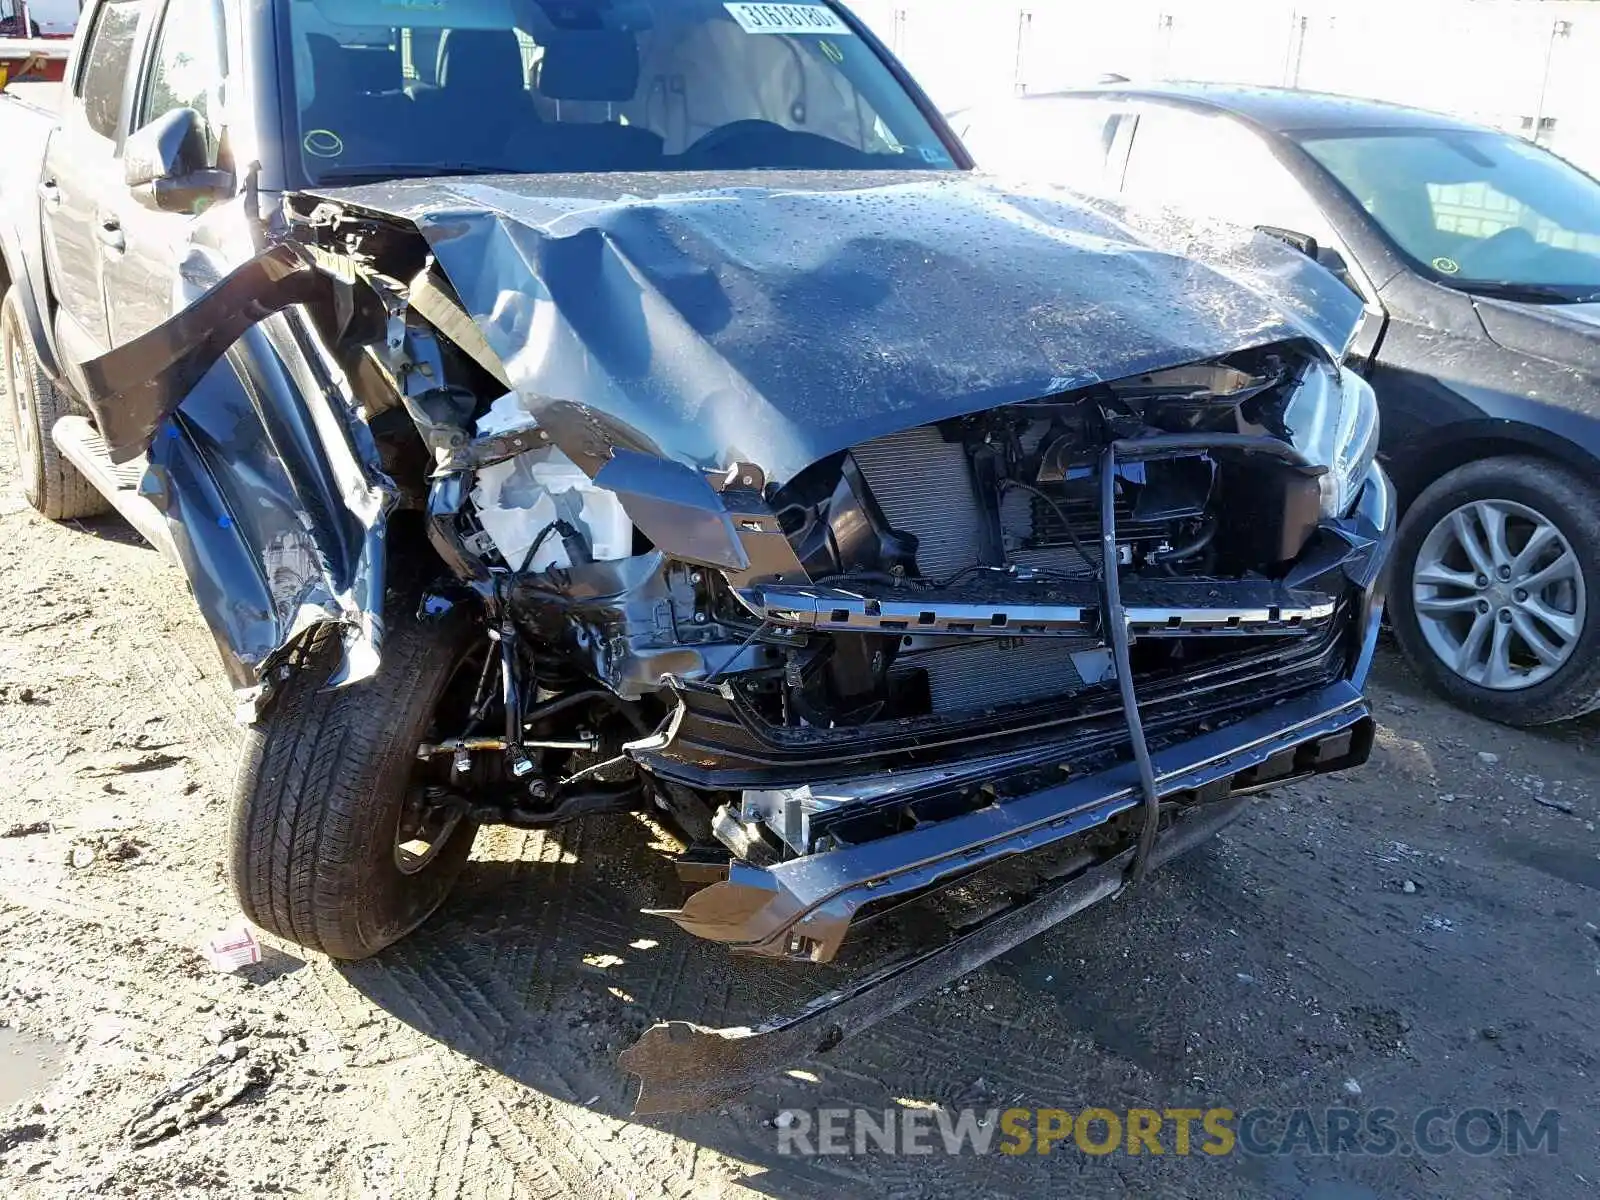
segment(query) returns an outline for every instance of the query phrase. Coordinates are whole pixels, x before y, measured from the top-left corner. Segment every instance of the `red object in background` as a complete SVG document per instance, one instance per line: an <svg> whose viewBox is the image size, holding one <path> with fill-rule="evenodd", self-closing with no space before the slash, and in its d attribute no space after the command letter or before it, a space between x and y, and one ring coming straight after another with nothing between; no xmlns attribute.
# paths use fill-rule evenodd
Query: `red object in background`
<svg viewBox="0 0 1600 1200"><path fill-rule="evenodd" d="M59 35L29 38L11 38L0 35L0 91L10 82L35 81L59 82L64 78L65 66L71 44L71 37Z"/></svg>
<svg viewBox="0 0 1600 1200"><path fill-rule="evenodd" d="M13 51L4 40L0 40L0 91L11 82L61 81L64 77L66 57L29 52L24 49Z"/></svg>
<svg viewBox="0 0 1600 1200"><path fill-rule="evenodd" d="M37 22L31 19L26 0L14 0L12 15L0 17L0 91L10 82L31 81L57 82L62 80L71 44L71 35L58 33L40 35Z"/></svg>

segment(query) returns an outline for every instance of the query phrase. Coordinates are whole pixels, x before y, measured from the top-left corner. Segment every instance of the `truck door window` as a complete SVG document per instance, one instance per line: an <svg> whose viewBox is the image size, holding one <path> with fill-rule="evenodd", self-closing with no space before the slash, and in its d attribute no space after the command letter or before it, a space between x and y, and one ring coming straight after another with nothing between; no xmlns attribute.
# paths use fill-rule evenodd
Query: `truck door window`
<svg viewBox="0 0 1600 1200"><path fill-rule="evenodd" d="M207 145L207 166L217 166L220 91L224 72L222 16L212 0L170 0L164 11L149 74L136 111L136 129L181 106L195 109L204 120Z"/></svg>
<svg viewBox="0 0 1600 1200"><path fill-rule="evenodd" d="M78 83L77 93L81 98L88 127L107 138L116 138L122 101L142 5L138 0L107 0L100 6L90 34Z"/></svg>

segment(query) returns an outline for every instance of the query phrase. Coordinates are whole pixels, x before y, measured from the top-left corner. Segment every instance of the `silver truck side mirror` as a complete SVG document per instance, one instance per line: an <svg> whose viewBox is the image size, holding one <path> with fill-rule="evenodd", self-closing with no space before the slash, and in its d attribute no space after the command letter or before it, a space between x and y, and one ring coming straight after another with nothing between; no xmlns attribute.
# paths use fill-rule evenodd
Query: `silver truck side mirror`
<svg viewBox="0 0 1600 1200"><path fill-rule="evenodd" d="M123 151L124 179L137 201L145 207L161 211L197 214L216 201L231 195L235 184L232 173L208 167L204 119L191 107L173 109L147 123L128 138Z"/></svg>
<svg viewBox="0 0 1600 1200"><path fill-rule="evenodd" d="M1313 259L1318 257L1319 248L1317 241L1313 236L1285 228L1267 225L1256 225L1256 231L1272 238Z"/></svg>

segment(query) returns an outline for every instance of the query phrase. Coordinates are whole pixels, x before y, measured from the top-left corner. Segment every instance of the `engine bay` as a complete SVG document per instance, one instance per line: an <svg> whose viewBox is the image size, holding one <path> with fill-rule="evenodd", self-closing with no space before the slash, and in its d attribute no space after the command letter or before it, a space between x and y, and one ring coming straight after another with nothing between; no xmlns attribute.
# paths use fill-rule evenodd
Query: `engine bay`
<svg viewBox="0 0 1600 1200"><path fill-rule="evenodd" d="M460 520L462 543L488 555L518 580L519 613L545 642L565 643L609 688L639 697L686 683L728 681L770 727L826 730L929 717L968 718L1113 684L1097 582L1105 568L1099 497L1101 464L1109 444L1150 442L1152 452L1129 454L1114 468L1115 560L1143 664L1153 670L1197 662L1222 649L1199 640L1204 634L1233 634L1227 654L1247 649L1237 639L1309 633L1333 615L1329 598L1280 585L1321 520L1319 467L1259 449L1283 431L1284 406L1309 367L1299 348L1277 346L908 429L831 456L753 498L768 507L792 554L791 570L735 583L718 570L676 568L630 523L623 503L546 444L480 470ZM477 439L539 432L512 392L477 415Z"/></svg>

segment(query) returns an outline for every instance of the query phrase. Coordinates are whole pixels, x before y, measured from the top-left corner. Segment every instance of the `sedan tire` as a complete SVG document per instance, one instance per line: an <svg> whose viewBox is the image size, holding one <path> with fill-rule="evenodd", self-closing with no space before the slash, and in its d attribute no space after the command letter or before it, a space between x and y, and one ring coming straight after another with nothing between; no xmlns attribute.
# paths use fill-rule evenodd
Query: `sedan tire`
<svg viewBox="0 0 1600 1200"><path fill-rule="evenodd" d="M1392 619L1397 639L1413 666L1441 694L1469 712L1512 726L1534 726L1567 719L1600 707L1600 490L1565 468L1541 459L1505 456L1466 464L1438 479L1413 503L1400 527L1391 588Z"/></svg>

